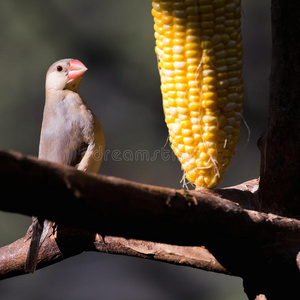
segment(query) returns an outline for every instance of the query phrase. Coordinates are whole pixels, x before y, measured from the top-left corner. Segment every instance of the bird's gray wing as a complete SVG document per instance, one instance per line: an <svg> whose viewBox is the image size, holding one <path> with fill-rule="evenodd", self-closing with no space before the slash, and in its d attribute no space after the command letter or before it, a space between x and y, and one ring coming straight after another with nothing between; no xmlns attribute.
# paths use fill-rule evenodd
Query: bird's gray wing
<svg viewBox="0 0 300 300"><path fill-rule="evenodd" d="M74 99L63 99L62 104L56 105L55 112L51 111L45 107L44 115L40 139L39 158L58 163L74 166L78 165L84 156L86 152L90 142L86 137L84 130L91 123L90 120L85 117L81 110L82 105L75 106L76 102Z"/></svg>

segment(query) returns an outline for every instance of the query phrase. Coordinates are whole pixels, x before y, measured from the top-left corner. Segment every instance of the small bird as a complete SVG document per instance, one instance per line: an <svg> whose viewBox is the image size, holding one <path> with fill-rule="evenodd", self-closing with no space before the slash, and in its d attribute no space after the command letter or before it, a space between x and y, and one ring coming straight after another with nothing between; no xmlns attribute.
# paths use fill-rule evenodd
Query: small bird
<svg viewBox="0 0 300 300"><path fill-rule="evenodd" d="M79 170L95 173L99 171L103 159L105 144L105 139L103 130L101 124L89 107L78 91L82 76L87 70L84 64L78 60L74 59L63 59L52 64L48 70L46 77L46 97L40 138L39 151L39 159L73 166ZM31 241L25 264L25 272L33 273L36 268L40 248L54 222L37 217L33 217Z"/></svg>

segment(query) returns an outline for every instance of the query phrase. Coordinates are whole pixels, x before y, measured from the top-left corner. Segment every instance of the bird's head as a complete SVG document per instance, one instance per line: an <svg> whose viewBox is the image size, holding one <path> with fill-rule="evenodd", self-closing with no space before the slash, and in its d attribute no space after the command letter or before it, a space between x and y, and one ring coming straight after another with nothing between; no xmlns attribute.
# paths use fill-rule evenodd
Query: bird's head
<svg viewBox="0 0 300 300"><path fill-rule="evenodd" d="M78 91L79 86L82 76L87 70L86 66L78 60L74 59L62 59L52 64L48 70L46 77L46 90L61 90L68 89L74 91Z"/></svg>

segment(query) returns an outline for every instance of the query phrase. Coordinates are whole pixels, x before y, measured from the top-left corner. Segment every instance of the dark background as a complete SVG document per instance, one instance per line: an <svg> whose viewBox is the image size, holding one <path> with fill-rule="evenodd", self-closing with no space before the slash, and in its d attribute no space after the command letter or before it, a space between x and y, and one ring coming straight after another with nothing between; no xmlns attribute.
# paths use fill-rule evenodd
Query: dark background
<svg viewBox="0 0 300 300"><path fill-rule="evenodd" d="M144 183L176 188L182 188L181 179L183 174L166 141L168 134L164 121L159 84L159 77L154 49L153 23L150 0L73 0L25 1L1 0L0 5L0 147L37 156L44 99L44 88L45 74L49 66L58 59L71 57L81 60L89 69L82 79L81 92L102 123L105 131L107 147L105 159L100 170L102 174L120 177ZM199 270L129 257L94 253L86 253L29 275L18 277L0 282L0 296L2 300L37 299L155 299L159 300L178 299L233 300L245 299L241 279ZM270 10L270 1L244 0L242 5L243 11L243 26L245 95L244 116L250 130L250 140L247 144L248 132L246 125L242 125L242 138L237 152L221 186L234 185L259 176L260 155L255 143L265 128L267 113L271 47ZM0 212L0 246L6 245L23 236L31 222L30 217ZM1 201L14 201L8 197Z"/></svg>

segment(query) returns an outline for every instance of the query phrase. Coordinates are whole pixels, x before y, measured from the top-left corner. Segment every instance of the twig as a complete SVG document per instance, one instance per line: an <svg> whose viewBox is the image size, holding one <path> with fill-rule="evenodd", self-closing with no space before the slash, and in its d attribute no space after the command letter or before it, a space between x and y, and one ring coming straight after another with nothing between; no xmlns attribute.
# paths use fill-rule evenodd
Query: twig
<svg viewBox="0 0 300 300"><path fill-rule="evenodd" d="M211 271L228 274L228 272L205 247L187 247L163 244L138 240L128 240L124 238L108 236L105 237L83 230L60 226L59 229L55 235L49 234L42 246L39 254L38 265L38 269L42 268L86 251L103 252L113 254L121 254L161 261L198 268ZM29 245L31 232L24 237L7 246L0 248L0 279L3 279L19 275L24 274L24 266Z"/></svg>

